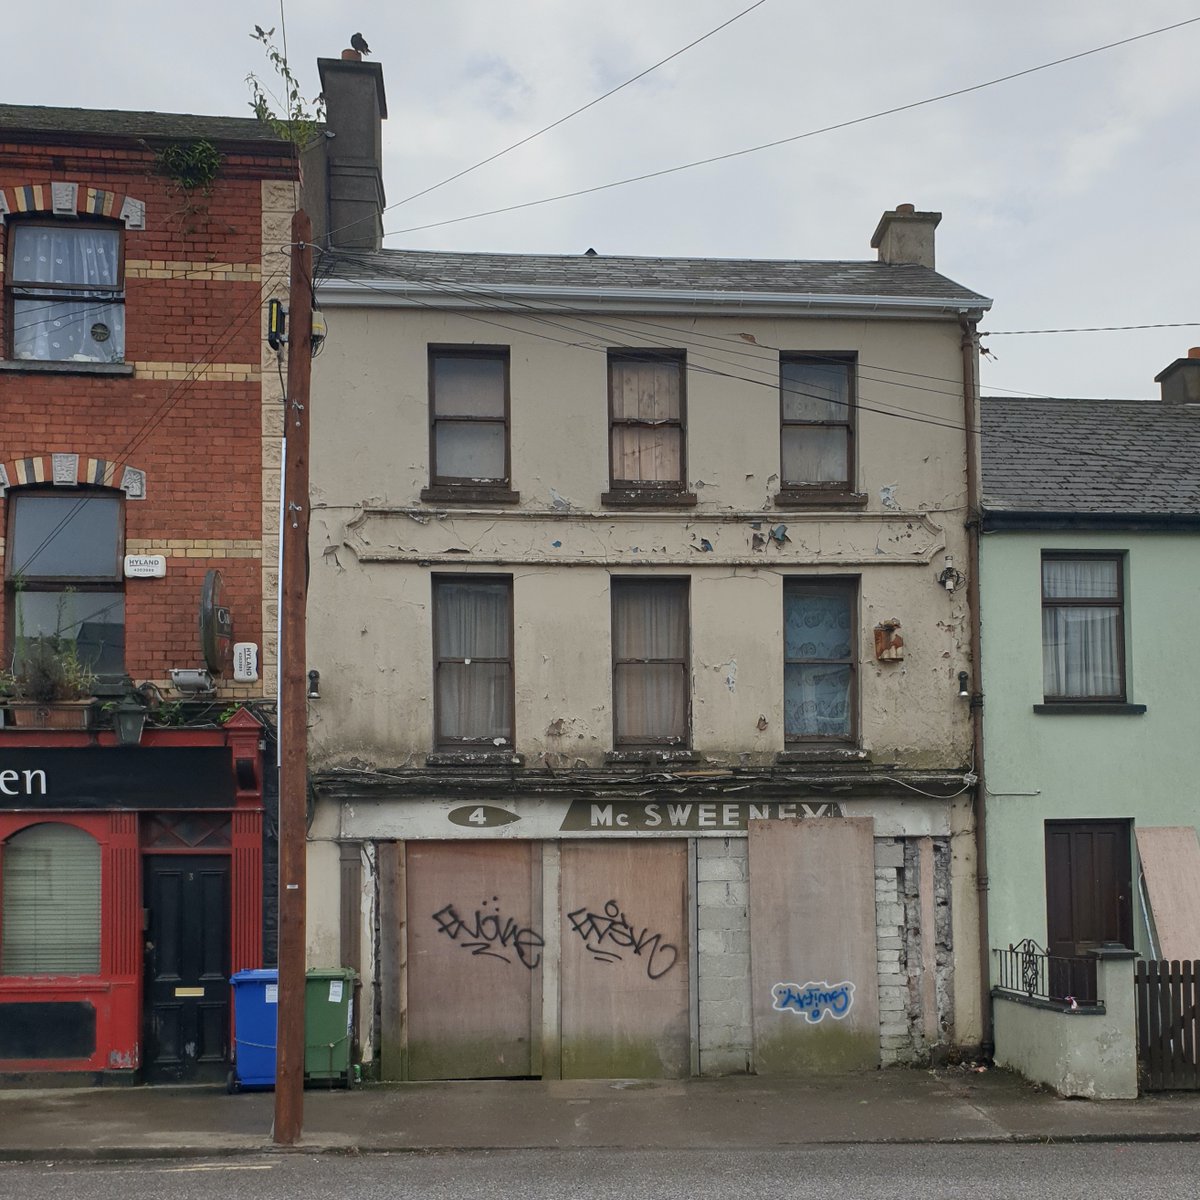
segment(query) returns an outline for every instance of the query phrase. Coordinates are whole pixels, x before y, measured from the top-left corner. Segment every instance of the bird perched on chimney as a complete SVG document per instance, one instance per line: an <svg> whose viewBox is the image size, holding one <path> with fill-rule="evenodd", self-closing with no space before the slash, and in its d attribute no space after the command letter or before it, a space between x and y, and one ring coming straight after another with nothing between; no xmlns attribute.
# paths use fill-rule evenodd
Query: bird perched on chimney
<svg viewBox="0 0 1200 1200"><path fill-rule="evenodd" d="M359 53L367 55L371 54L370 48L365 39L360 32L355 32L352 36L350 40L351 47Z"/></svg>

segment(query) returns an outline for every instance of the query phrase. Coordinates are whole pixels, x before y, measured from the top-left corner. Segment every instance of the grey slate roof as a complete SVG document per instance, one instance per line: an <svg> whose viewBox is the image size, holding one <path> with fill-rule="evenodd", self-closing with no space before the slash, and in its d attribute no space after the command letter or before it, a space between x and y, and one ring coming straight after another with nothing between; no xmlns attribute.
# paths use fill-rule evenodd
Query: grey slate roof
<svg viewBox="0 0 1200 1200"><path fill-rule="evenodd" d="M1165 404L1157 400L1134 401L1093 399L1017 399L984 397L982 401L982 491L985 510L997 513L1045 514L1058 513L1155 517L1200 514L1200 405Z"/></svg>
<svg viewBox="0 0 1200 1200"><path fill-rule="evenodd" d="M71 134L133 138L207 139L215 141L281 141L268 126L254 117L230 117L151 112L11 105L0 104L0 133L19 131L40 134Z"/></svg>
<svg viewBox="0 0 1200 1200"><path fill-rule="evenodd" d="M760 260L613 256L468 253L398 250L361 254L337 253L322 264L322 276L366 283L432 283L445 288L506 288L653 289L668 295L673 291L811 296L882 297L939 301L972 308L990 306L990 300L927 268L911 264L891 265L870 261Z"/></svg>

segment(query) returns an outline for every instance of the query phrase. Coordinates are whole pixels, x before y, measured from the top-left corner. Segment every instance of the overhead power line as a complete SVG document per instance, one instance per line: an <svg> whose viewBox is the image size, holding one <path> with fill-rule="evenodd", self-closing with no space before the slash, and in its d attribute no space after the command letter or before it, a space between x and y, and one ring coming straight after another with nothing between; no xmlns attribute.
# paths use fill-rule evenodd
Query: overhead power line
<svg viewBox="0 0 1200 1200"><path fill-rule="evenodd" d="M1082 333L1127 331L1174 328L1200 327L1200 320L1190 322L1177 322L1081 327L981 331L980 336L1003 336Z"/></svg>
<svg viewBox="0 0 1200 1200"><path fill-rule="evenodd" d="M1199 16L1147 31L975 84L757 145L593 186L551 196L387 232L384 236L397 236L512 212L591 194L729 160L862 124L979 91L1200 22Z"/></svg>

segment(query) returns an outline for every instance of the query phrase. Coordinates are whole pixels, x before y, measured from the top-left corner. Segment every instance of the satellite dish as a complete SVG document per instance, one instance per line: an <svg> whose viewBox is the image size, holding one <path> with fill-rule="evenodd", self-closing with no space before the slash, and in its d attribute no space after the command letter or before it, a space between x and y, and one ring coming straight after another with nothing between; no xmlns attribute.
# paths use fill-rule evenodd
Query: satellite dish
<svg viewBox="0 0 1200 1200"><path fill-rule="evenodd" d="M206 572L202 588L199 615L199 626L202 652L208 670L215 676L227 674L232 662L233 626L231 613L225 602L223 579L220 570L210 569Z"/></svg>

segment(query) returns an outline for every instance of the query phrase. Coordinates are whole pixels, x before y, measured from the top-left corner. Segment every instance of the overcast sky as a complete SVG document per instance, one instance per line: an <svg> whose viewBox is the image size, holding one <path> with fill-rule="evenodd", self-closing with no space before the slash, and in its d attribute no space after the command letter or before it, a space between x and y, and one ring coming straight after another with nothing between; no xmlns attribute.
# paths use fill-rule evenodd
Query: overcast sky
<svg viewBox="0 0 1200 1200"><path fill-rule="evenodd" d="M412 227L609 182L817 129L968 86L1200 15L1200 0L1010 0L989 6L956 0L768 0L732 25L586 113L467 177L384 214L390 247L472 250L774 258L874 258L868 242L881 212L903 201L944 213L936 244L939 271L996 301L983 327L996 330L1199 321L1200 156L1196 144L1200 103L1200 22L966 95L719 163L525 210L416 232ZM384 123L385 183L390 204L426 188L580 106L748 7L753 0L444 0L418 5L286 0L287 52L309 95L318 91L315 58L337 55L361 29L384 68L390 118ZM248 115L246 73L269 71L251 26L280 27L279 0L124 0L118 5L62 0L54 4L8 6L0 100L13 103ZM1156 372L1200 342L1200 327L1126 332L992 337L983 388L1068 396L1150 397Z"/></svg>

